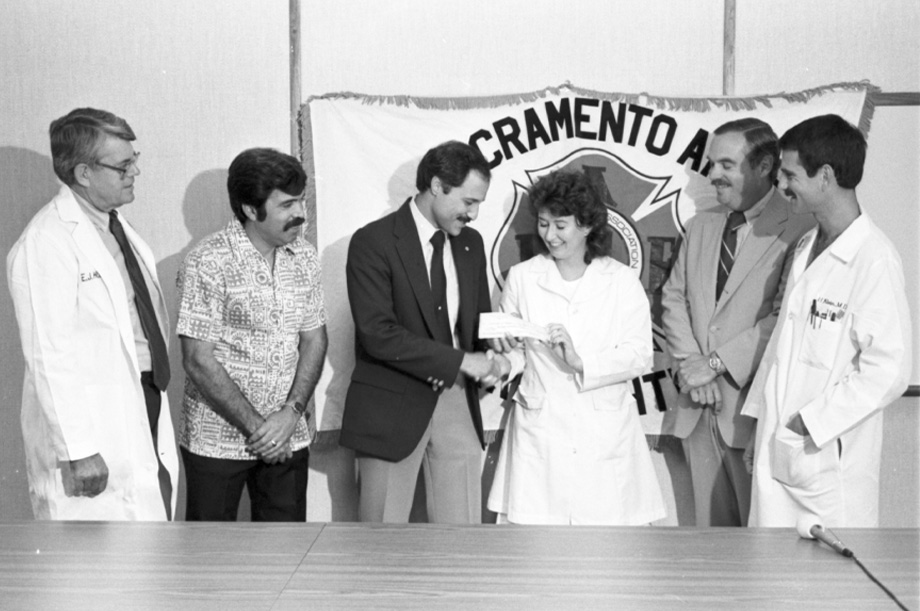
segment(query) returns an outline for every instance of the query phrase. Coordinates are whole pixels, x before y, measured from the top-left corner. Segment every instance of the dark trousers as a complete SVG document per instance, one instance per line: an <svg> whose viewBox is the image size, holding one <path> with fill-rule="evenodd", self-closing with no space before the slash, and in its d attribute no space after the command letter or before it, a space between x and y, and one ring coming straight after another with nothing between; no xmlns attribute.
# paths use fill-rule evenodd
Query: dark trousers
<svg viewBox="0 0 920 611"><path fill-rule="evenodd" d="M160 392L153 383L153 374L148 371L141 374L141 383L144 394L149 424L151 432L154 450L158 463L158 478L161 494L165 505L167 520L172 520L171 504L172 486L168 472L159 457L158 444L158 422L161 410L162 396Z"/></svg>
<svg viewBox="0 0 920 611"><path fill-rule="evenodd" d="M243 485L247 487L251 505L252 522L287 521L306 521L306 492L308 477L309 448L294 452L292 457L283 463L271 465L259 460L234 460L205 457L190 452L185 448L181 448L186 477L187 492L186 521L236 521Z"/></svg>

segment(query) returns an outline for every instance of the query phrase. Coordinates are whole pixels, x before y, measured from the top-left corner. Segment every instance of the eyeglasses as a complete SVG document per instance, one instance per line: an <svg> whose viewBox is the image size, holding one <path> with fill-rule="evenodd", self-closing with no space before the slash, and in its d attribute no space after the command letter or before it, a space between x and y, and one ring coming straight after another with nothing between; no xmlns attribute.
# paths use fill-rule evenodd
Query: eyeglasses
<svg viewBox="0 0 920 611"><path fill-rule="evenodd" d="M137 163L140 153L141 152L135 152L132 157L132 159L122 166L115 166L103 163L99 161L95 161L94 164L95 165L112 170L118 173L121 179L125 178L126 173L132 169L137 169Z"/></svg>

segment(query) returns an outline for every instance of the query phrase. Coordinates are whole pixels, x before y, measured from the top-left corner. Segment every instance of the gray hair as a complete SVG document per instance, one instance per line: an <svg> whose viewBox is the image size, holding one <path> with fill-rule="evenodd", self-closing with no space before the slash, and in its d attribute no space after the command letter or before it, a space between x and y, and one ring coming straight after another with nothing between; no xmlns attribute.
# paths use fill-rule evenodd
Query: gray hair
<svg viewBox="0 0 920 611"><path fill-rule="evenodd" d="M53 121L49 129L53 165L55 173L59 179L69 186L75 183L74 170L80 163L89 164L96 162L95 156L108 135L128 141L136 140L134 132L125 120L107 111L90 108L79 108L73 110L66 115Z"/></svg>

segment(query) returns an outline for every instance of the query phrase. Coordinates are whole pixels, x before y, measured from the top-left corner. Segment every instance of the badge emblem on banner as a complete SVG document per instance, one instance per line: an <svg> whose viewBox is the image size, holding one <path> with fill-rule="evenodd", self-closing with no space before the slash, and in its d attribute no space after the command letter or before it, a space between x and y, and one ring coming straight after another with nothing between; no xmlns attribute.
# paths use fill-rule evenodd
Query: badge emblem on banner
<svg viewBox="0 0 920 611"><path fill-rule="evenodd" d="M664 334L661 328L661 292L675 257L680 233L678 204L681 188L669 188L671 176L652 176L632 166L616 154L597 148L584 148L570 153L547 167L526 171L521 183L514 181L514 204L492 247L491 254L492 274L497 284L502 287L510 266L534 256L543 249L535 230L536 221L528 201L528 188L541 177L555 170L583 171L603 200L614 237L613 257L636 272L642 281L652 309L654 349L654 364L652 372L633 380L634 390L641 416L652 410L665 411L668 401L676 399L675 389L667 378L671 375Z"/></svg>

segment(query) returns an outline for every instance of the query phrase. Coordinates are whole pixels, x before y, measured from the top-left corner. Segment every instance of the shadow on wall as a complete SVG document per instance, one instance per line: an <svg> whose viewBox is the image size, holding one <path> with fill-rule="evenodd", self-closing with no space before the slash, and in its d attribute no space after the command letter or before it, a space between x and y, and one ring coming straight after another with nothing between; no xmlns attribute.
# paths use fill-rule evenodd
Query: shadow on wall
<svg viewBox="0 0 920 611"><path fill-rule="evenodd" d="M54 174L50 157L27 149L12 147L0 147L0 207L3 211L3 221L0 225L0 251L3 255L3 287L0 291L0 338L4 347L0 356L0 458L0 520L32 519L32 512L29 497L20 422L21 397L24 365L19 334L8 286L5 261L8 253L34 214L56 194L60 187Z"/></svg>
<svg viewBox="0 0 920 611"><path fill-rule="evenodd" d="M171 334L168 344L172 378L167 392L170 404L170 410L177 436L182 422L182 400L185 377L182 362L180 345L175 333L178 308L176 282L178 269L188 252L204 238L223 228L232 217L226 187L227 171L223 169L213 169L198 174L189 184L185 192L182 206L184 222L191 239L180 251L161 260L157 265L157 273L168 306ZM185 507L184 471L179 478L176 520L184 519ZM140 232L144 237L144 230L140 227Z"/></svg>

